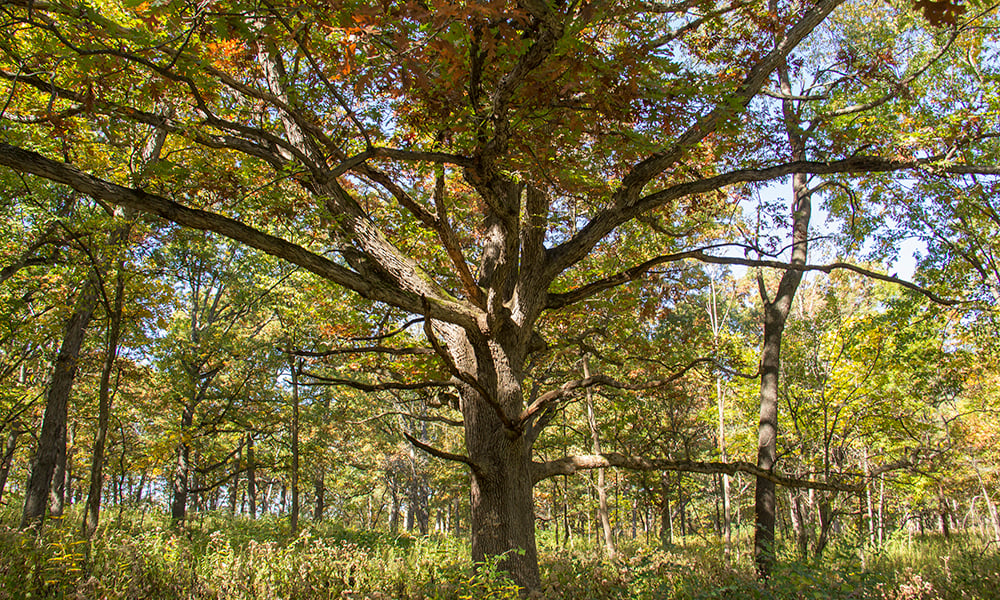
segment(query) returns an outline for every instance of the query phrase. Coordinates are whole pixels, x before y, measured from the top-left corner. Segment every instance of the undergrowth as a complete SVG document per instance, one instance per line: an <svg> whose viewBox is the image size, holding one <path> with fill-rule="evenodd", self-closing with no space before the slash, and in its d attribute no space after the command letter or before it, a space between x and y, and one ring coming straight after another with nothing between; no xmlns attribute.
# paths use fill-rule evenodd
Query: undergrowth
<svg viewBox="0 0 1000 600"><path fill-rule="evenodd" d="M449 537L413 537L350 531L325 523L304 528L296 537L289 536L286 522L269 517L253 521L212 514L188 525L184 532L173 531L164 520L147 516L137 525L105 525L91 541L79 538L76 519L52 522L39 538L19 532L9 525L0 527L0 600L47 598L128 600L188 599L192 600L437 599L496 600L519 597L519 590L493 563L472 570L467 542ZM1000 597L1000 555L997 548L972 538L954 536L949 542L937 537L892 539L880 549L864 548L848 540L830 549L822 560L798 561L785 551L767 586L757 582L749 558L724 561L721 547L701 540L665 551L632 544L616 562L601 559L593 548L559 549L550 547L541 551L542 588L529 595L536 598L649 599L939 600L982 599Z"/></svg>

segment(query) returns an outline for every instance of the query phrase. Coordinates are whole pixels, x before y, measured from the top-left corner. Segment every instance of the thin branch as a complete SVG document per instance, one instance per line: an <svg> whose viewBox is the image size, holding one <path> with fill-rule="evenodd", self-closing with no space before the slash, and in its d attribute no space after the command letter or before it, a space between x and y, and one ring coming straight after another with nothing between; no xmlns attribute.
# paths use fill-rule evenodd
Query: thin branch
<svg viewBox="0 0 1000 600"><path fill-rule="evenodd" d="M935 303L947 306L953 306L964 302L963 300L944 298L927 289L916 284L893 276L883 274L848 263L840 262L831 263L826 265L809 265L788 263L777 261L761 260L733 257L718 257L705 254L700 251L695 251L695 256L690 257L703 262L718 264L727 264L801 271L818 271L830 274L835 270L847 270L874 279L898 285L924 295Z"/></svg>
<svg viewBox="0 0 1000 600"><path fill-rule="evenodd" d="M689 371L700 364L709 363L715 363L715 359L706 357L693 360L682 368L665 379L659 380L654 380L638 384L629 384L621 382L607 375L597 375L565 383L560 387L543 394L521 413L518 420L522 427L540 411L565 397L594 386L600 385L625 390L647 390L661 388L681 378Z"/></svg>

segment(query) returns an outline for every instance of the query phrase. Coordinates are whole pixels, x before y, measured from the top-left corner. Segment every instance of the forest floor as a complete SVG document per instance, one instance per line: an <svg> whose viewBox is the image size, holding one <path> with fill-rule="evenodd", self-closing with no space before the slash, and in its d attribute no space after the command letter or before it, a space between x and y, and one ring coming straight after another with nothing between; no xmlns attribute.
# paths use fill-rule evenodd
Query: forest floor
<svg viewBox="0 0 1000 600"><path fill-rule="evenodd" d="M109 510L98 536L89 542L79 537L77 515L69 513L62 524L49 525L40 539L15 531L13 513L0 512L0 600L31 598L102 599L201 599L310 600L365 598L382 599L460 599L489 600L518 597L518 588L489 565L472 573L466 541L448 536L391 536L385 533L348 531L331 524L307 525L295 538L287 534L287 521L267 517L253 521L220 514L199 518L182 534L174 533L160 517ZM746 551L726 562L720 543L692 537L668 550L654 549L637 540L623 540L620 560L602 560L595 547L560 548L542 531L539 542L543 589L531 596L541 598L648 599L834 599L935 600L1000 598L1000 549L973 536L954 534L949 541L939 536L899 536L876 549L842 541L829 548L822 560L801 561L782 551L781 563L766 587L758 583ZM747 538L737 542L747 549Z"/></svg>

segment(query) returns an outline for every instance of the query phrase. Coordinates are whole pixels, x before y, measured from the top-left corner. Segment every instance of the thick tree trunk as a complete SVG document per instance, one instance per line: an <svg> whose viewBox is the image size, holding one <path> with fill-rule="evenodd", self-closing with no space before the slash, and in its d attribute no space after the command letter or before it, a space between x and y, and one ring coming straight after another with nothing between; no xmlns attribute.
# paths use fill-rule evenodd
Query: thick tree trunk
<svg viewBox="0 0 1000 600"><path fill-rule="evenodd" d="M86 329L92 317L96 302L96 289L90 281L84 284L76 304L76 308L66 324L62 343L55 363L37 448L25 494L25 499L20 528L40 530L43 522L51 485L60 453L65 454L65 436L69 397L75 380L78 360Z"/></svg>
<svg viewBox="0 0 1000 600"><path fill-rule="evenodd" d="M477 439L468 440L471 458L482 467L479 473L473 473L471 490L472 556L474 562L482 562L493 556L503 555L499 567L509 572L517 584L536 590L540 582L535 541L533 491L530 451L523 438L509 440L500 432L494 431Z"/></svg>

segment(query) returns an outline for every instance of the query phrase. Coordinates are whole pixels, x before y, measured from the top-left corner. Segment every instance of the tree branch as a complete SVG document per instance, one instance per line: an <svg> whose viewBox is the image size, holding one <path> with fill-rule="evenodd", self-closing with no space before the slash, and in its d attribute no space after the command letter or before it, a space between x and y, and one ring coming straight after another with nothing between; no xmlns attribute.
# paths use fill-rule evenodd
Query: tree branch
<svg viewBox="0 0 1000 600"><path fill-rule="evenodd" d="M677 372L662 380L655 380L637 384L626 384L606 375L597 375L565 383L560 387L541 395L519 415L518 422L522 427L541 410L565 397L585 389L599 385L626 390L648 390L663 387L681 378L690 370L699 364L708 363L715 363L715 359L706 357L693 360Z"/></svg>
<svg viewBox="0 0 1000 600"><path fill-rule="evenodd" d="M350 421L344 421L344 423L354 425L359 425L382 419L389 416L402 416L424 422L438 422L446 424L450 426L462 427L465 422L459 420L449 419L445 417L437 416L422 416L400 411L388 411L375 416L360 420Z"/></svg>
<svg viewBox="0 0 1000 600"><path fill-rule="evenodd" d="M369 346L365 347L340 348L321 351L295 350L282 348L278 348L279 351L296 356L316 358L323 357L350 354L363 354L368 353L389 354L395 356L418 355L437 355L432 349L421 347L411 347L399 348L380 346Z"/></svg>
<svg viewBox="0 0 1000 600"><path fill-rule="evenodd" d="M309 371L304 371L302 374L316 381L303 383L300 385L313 386L344 386L368 392L395 390L415 390L432 388L453 387L455 383L448 381L429 381L418 383L386 382L371 384L348 379L323 376Z"/></svg>
<svg viewBox="0 0 1000 600"><path fill-rule="evenodd" d="M639 471L673 471L677 472L734 475L741 472L753 476L760 477L789 488L826 490L857 493L863 490L863 484L852 484L806 480L780 475L744 461L728 462L706 462L686 460L652 459L624 455L617 453L603 453L605 454L571 456L542 463L534 462L532 466L532 475L534 483L558 475L572 475L582 470L616 467Z"/></svg>
<svg viewBox="0 0 1000 600"><path fill-rule="evenodd" d="M300 266L323 278L348 288L367 298L395 306L413 313L427 314L433 318L471 328L478 322L472 310L460 302L435 297L422 299L412 292L402 290L374 278L366 277L293 243L260 231L234 219L211 212L190 208L158 195L148 193L143 190L124 187L87 174L66 163L58 162L15 146L0 142L0 164L18 171L30 173L58 183L67 185L80 192L99 200L156 215L183 226L214 232Z"/></svg>
<svg viewBox="0 0 1000 600"><path fill-rule="evenodd" d="M419 449L433 456L446 460L463 463L467 465L479 476L483 476L483 471L479 465L472 461L469 457L462 455L450 453L437 449L422 442L405 432L402 432L403 436L412 444Z"/></svg>

